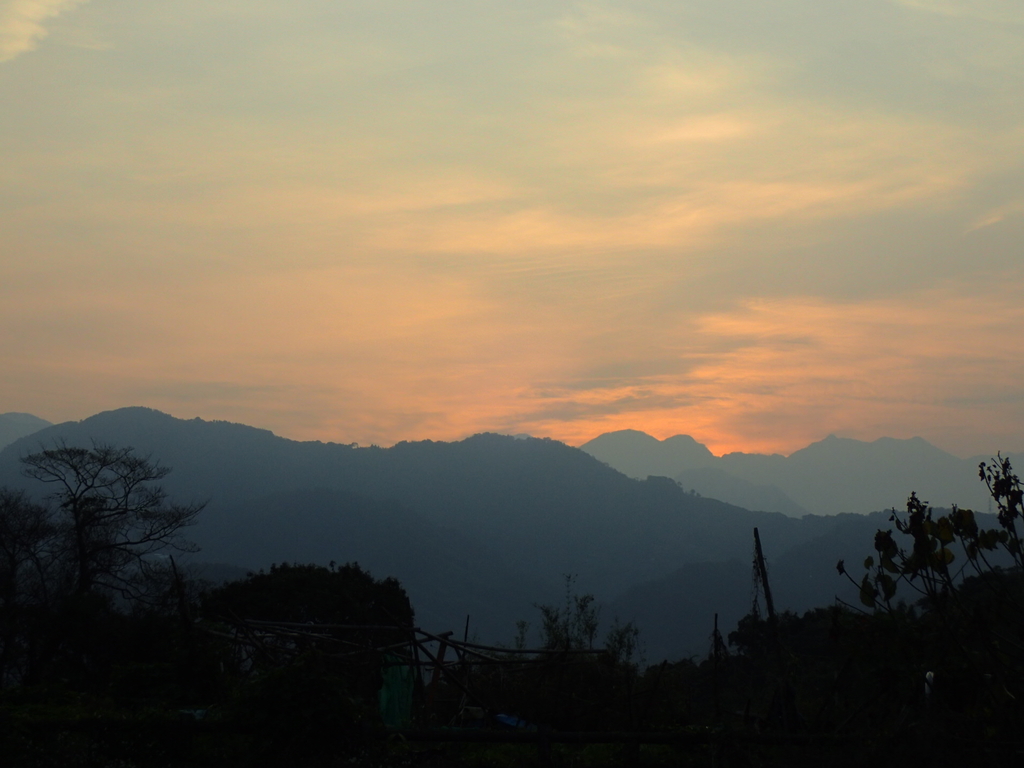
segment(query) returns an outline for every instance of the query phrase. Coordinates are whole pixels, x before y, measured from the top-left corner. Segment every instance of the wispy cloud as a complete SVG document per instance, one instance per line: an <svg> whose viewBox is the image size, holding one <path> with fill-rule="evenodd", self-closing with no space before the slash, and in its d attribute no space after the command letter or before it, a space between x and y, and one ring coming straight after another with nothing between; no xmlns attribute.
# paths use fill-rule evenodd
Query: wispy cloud
<svg viewBox="0 0 1024 768"><path fill-rule="evenodd" d="M1012 216L1021 216L1024 212L1024 198L1016 198L985 212L969 225L967 232L973 231L994 225Z"/></svg>
<svg viewBox="0 0 1024 768"><path fill-rule="evenodd" d="M0 103L19 105L0 121L0 326L18 331L0 335L0 401L59 420L133 402L188 415L243 420L296 437L384 443L417 438L451 439L488 428L582 441L608 429L636 426L659 436L688 432L717 449L790 450L833 431L866 437L920 433L951 449L1022 423L1010 383L1024 354L1016 334L1024 275L1015 273L1024 231L1020 193L1024 171L1020 0L888 0L824 6L819 1L689 0L685 3L523 0L516 3L461 3L457 15L439 3L254 0L101 3L56 20L85 0L0 0L0 60L11 60L48 37L46 55L19 59L0 76ZM999 294L976 278L986 271L1016 295ZM110 56L82 55L81 47L111 46Z"/></svg>
<svg viewBox="0 0 1024 768"><path fill-rule="evenodd" d="M88 0L6 0L0 7L0 62L12 60L21 54L35 49L39 43L48 33L45 23L49 20L87 1Z"/></svg>
<svg viewBox="0 0 1024 768"><path fill-rule="evenodd" d="M732 310L702 315L678 330L665 329L656 343L661 348L679 348L679 371L590 382L585 390L552 382L525 395L536 410L524 410L512 428L537 434L551 432L576 443L605 431L627 427L644 429L662 438L682 431L697 437L719 452L735 450L791 451L832 431L869 440L886 433L901 437L921 435L962 454L1019 446L1015 428L1024 414L1019 385L1024 357L1024 342L1017 330L1024 321L1017 273L1002 284L985 287L950 284L890 298L858 302L829 302L813 297L749 300ZM950 425L956 425L957 438L950 440Z"/></svg>

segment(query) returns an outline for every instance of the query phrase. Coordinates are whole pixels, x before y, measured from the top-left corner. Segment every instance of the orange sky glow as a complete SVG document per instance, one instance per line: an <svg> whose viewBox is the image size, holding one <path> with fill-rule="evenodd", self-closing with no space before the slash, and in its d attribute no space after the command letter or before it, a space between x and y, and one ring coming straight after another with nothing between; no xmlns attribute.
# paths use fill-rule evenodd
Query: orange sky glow
<svg viewBox="0 0 1024 768"><path fill-rule="evenodd" d="M612 429L641 429L659 438L689 433L714 451L791 452L832 433L867 440L918 435L957 455L1024 450L1024 13L1012 0L878 0L826 10L808 0L777 4L738 0L661 3L551 2L426 4L259 0L157 5L115 0L6 0L0 10L0 411L24 411L58 422L126 405L146 405L180 416L240 421L292 438L389 445L404 439L458 439L483 430L551 437L576 445Z"/></svg>

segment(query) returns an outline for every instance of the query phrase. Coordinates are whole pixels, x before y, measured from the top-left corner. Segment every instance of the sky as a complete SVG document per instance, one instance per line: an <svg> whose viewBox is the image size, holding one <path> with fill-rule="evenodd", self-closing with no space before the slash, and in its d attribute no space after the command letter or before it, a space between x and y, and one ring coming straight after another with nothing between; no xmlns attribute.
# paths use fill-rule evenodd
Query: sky
<svg viewBox="0 0 1024 768"><path fill-rule="evenodd" d="M1010 0L641 0L633 2L346 0L0 0L0 407L60 422L127 405L145 405L179 416L244 422L293 438L389 445L401 440L453 440L484 430L548 436L576 445L612 429L640 429L658 437L689 433L714 451L791 452L831 434L861 439L920 436L959 456L1024 449L1024 3Z"/></svg>

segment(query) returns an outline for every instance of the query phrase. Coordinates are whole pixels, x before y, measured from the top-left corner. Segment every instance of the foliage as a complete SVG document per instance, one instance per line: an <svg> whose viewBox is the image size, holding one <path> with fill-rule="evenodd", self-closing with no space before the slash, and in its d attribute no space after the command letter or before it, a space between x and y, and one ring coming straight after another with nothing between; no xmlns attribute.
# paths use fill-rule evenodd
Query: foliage
<svg viewBox="0 0 1024 768"><path fill-rule="evenodd" d="M122 622L117 613L149 603L153 608L173 590L171 561L161 557L165 549L188 550L192 546L180 538L180 530L193 522L203 506L168 504L166 493L155 483L170 471L131 450L96 444L90 449L59 445L22 458L25 475L53 488L46 504L38 504L23 494L0 488L0 688L21 682L34 683L57 676L86 683L107 675L116 655L125 651L125 638L114 629Z"/></svg>
<svg viewBox="0 0 1024 768"><path fill-rule="evenodd" d="M595 603L595 596L589 593L581 595L575 592L575 575L565 574L565 593L563 607L557 607L545 604L534 605L541 613L542 647L546 649L571 650L589 650L593 648L599 625L599 609Z"/></svg>
<svg viewBox="0 0 1024 768"><path fill-rule="evenodd" d="M398 581L390 577L377 581L356 563L324 566L282 563L271 566L268 572L251 573L245 579L228 583L209 592L203 599L203 613L211 617L232 615L248 619L327 624L386 625L401 627L412 627L414 613L408 597Z"/></svg>
<svg viewBox="0 0 1024 768"><path fill-rule="evenodd" d="M311 670L315 661L322 676L330 677L338 695L365 704L376 700L381 684L382 654L376 649L409 642L414 613L404 589L395 578L376 580L356 564L322 566L283 563L212 590L203 596L201 612L206 622L228 635L234 634L238 641L226 648L221 660L243 689L268 691L269 680L293 681L287 685L301 686L302 669ZM275 632L265 627L256 641L250 621L285 623L284 632ZM309 632L304 632L301 625L309 625Z"/></svg>
<svg viewBox="0 0 1024 768"><path fill-rule="evenodd" d="M1019 571L1024 564L1024 553L1016 523L1022 512L1022 490L1020 480L1013 472L1008 459L1000 458L979 466L980 479L986 483L998 509L998 527L986 529L981 527L973 510L954 507L950 513L935 518L931 507L912 493L908 500L906 518L900 518L894 511L890 518L897 532L911 538L910 547L902 548L893 537L893 531L878 531L873 544L879 558L869 557L864 564L867 571L860 584L860 600L868 607L890 610L899 585L906 584L929 608L940 608L958 600L960 582L966 575L986 579L1000 568L995 559L1000 553L1012 568ZM1016 593L1003 591L1002 595L1018 612L1023 608ZM1007 585L1001 580L988 581L994 589L1004 589ZM961 564L955 567L957 548L961 553ZM841 562L838 568L842 574L846 569Z"/></svg>
<svg viewBox="0 0 1024 768"><path fill-rule="evenodd" d="M541 615L541 654L509 654L501 666L481 665L472 669L472 692L479 697L475 703L490 712L510 714L536 726L573 730L632 727L635 717L632 695L638 675L639 631L632 622L623 623L616 619L608 631L604 649L594 648L600 628L598 608L593 594L579 594L575 588L575 576L566 575L564 601L560 606L535 605ZM513 647L520 651L526 650L529 622L519 620Z"/></svg>
<svg viewBox="0 0 1024 768"><path fill-rule="evenodd" d="M924 692L933 722L941 719L950 731L966 737L1014 734L1024 698L1024 561L1017 523L1022 513L1022 487L1008 460L1001 457L979 466L979 478L985 482L998 509L995 527L984 528L974 511L955 507L947 514L938 515L913 493L908 500L906 516L891 514L894 530L878 530L873 544L878 556L865 559L866 572L859 583L861 603L874 610L890 636L889 647L877 651L899 674L915 680L914 693ZM916 603L916 611L896 599L909 591ZM843 562L837 568L850 579Z"/></svg>
<svg viewBox="0 0 1024 768"><path fill-rule="evenodd" d="M538 605L543 653L447 657L450 673L417 695L419 725L455 724L463 710L517 716L540 730L665 732L714 736L718 746L629 750L615 746L553 746L547 753L554 765L677 764L1016 764L1024 687L1024 580L1017 522L1023 512L1020 481L1000 458L981 469L999 512L990 526L983 515L959 509L940 515L911 494L905 516L893 513L891 530L879 532L860 588L867 612L842 604L797 615L782 611L774 624L747 615L729 636L730 650L715 636L708 656L641 669L638 628L614 621L599 653L600 615L593 594L578 594L571 576L559 605ZM380 686L381 645L406 643L414 615L408 596L396 579L377 580L358 566L281 564L205 593L198 605L181 578L128 604L111 599L120 577L139 595L138 568L100 555L102 542L117 542L97 511L133 530L107 490L91 497L87 483L55 481L54 506L37 505L20 494L0 490L0 668L9 686L0 693L0 750L5 765L482 765L528 765L537 759L537 747L428 747L383 740L376 696ZM71 531L76 519L86 523L89 562L84 577ZM529 624L519 622L515 648L525 649ZM787 751L781 741L807 738ZM157 493L153 510L168 509Z"/></svg>
<svg viewBox="0 0 1024 768"><path fill-rule="evenodd" d="M606 652L614 663L618 664L633 665L637 663L640 652L640 631L633 621L623 623L616 616L606 636L604 648ZM644 663L639 659L640 664Z"/></svg>
<svg viewBox="0 0 1024 768"><path fill-rule="evenodd" d="M300 763L307 766L334 765L366 749L365 742L379 716L370 702L354 694L350 680L330 658L312 651L284 666L269 670L244 684L229 705L225 717L253 735L245 741L240 762L246 766L276 766Z"/></svg>
<svg viewBox="0 0 1024 768"><path fill-rule="evenodd" d="M25 676L28 670L28 645L34 633L32 629L43 620L42 610L50 603L50 574L52 559L47 549L47 544L54 534L53 526L44 508L29 501L24 494L0 488L0 688Z"/></svg>
<svg viewBox="0 0 1024 768"><path fill-rule="evenodd" d="M170 470L147 458L136 455L133 449L96 444L89 449L62 444L24 457L25 475L55 488L50 498L57 506L52 512L54 539L51 543L53 556L65 571L63 575L69 592L80 596L97 588L115 591L125 596L136 598L145 594L148 576L153 572L156 562L151 557L166 549L189 550L194 548L180 537L181 529L191 525L203 508L202 504L177 505L167 503L167 494L156 482L166 476Z"/></svg>

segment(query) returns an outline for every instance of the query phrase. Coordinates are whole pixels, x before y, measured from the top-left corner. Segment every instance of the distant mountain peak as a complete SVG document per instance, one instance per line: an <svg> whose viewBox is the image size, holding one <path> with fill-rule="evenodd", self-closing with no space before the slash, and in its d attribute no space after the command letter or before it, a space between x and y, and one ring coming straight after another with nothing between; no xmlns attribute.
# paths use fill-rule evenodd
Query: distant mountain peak
<svg viewBox="0 0 1024 768"><path fill-rule="evenodd" d="M956 458L919 436L908 438L881 437L871 441L840 437L833 434L792 453L789 457L789 461L804 462L815 456L815 460L829 460L855 456L871 456L880 461L899 460L911 455L948 459Z"/></svg>
<svg viewBox="0 0 1024 768"><path fill-rule="evenodd" d="M602 443L614 443L645 445L657 445L677 447L686 446L695 448L701 452L712 453L704 445L689 435L679 434L660 440L643 431L632 429L624 429L604 433L580 446L584 451L587 446Z"/></svg>
<svg viewBox="0 0 1024 768"><path fill-rule="evenodd" d="M675 477L684 467L705 466L713 462L715 457L707 447L688 435L677 435L661 440L641 431L629 429L606 433L582 445L580 449L605 463L634 478L643 479L652 475L656 476Z"/></svg>
<svg viewBox="0 0 1024 768"><path fill-rule="evenodd" d="M586 445L599 442L633 442L651 444L656 443L660 443L661 441L645 432L633 429L624 429L604 433L585 444Z"/></svg>
<svg viewBox="0 0 1024 768"><path fill-rule="evenodd" d="M683 434L679 434L665 439L661 442L666 445L681 445L694 446L710 454L710 450L704 445L691 436Z"/></svg>
<svg viewBox="0 0 1024 768"><path fill-rule="evenodd" d="M795 514L804 509L816 514L863 513L902 505L912 490L935 503L982 507L986 504L984 488L978 485L975 464L948 453L919 436L908 438L881 437L869 442L833 433L788 455L733 452L716 458L705 447L684 434L661 441L634 429L604 434L580 448L629 476L666 475L677 479L686 489L741 506Z"/></svg>
<svg viewBox="0 0 1024 768"><path fill-rule="evenodd" d="M49 425L51 422L45 420L32 414L24 412L9 412L0 414L0 419L16 423Z"/></svg>
<svg viewBox="0 0 1024 768"><path fill-rule="evenodd" d="M185 421L161 411L147 406L127 406L100 412L81 421L84 422L114 417L123 418L153 418L165 420L170 420ZM195 420L200 421L204 421L197 417Z"/></svg>
<svg viewBox="0 0 1024 768"><path fill-rule="evenodd" d="M45 428L51 426L51 422L28 413L18 412L0 413L0 449L21 438L28 436Z"/></svg>

